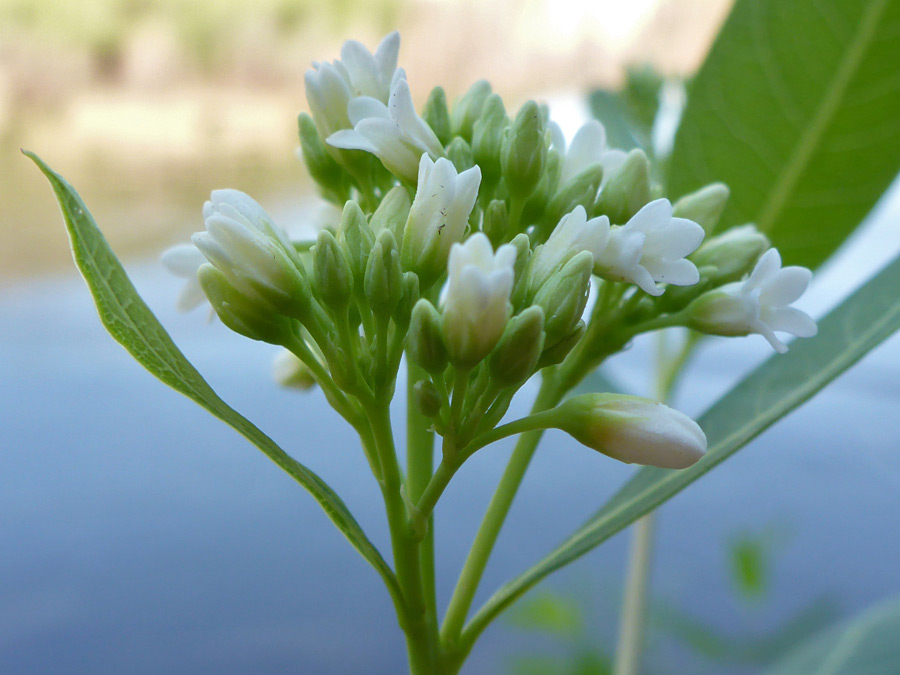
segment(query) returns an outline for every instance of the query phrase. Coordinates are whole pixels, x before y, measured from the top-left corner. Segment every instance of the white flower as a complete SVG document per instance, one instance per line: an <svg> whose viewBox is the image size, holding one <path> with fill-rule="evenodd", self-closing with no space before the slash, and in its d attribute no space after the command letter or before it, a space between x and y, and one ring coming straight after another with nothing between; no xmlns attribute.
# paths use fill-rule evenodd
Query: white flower
<svg viewBox="0 0 900 675"><path fill-rule="evenodd" d="M480 232L473 235L463 244L456 243L451 248L448 265L449 271L448 285L443 306L442 326L447 348L452 362L463 367L473 367L492 350L502 335L510 314L510 297L514 276L513 267L516 257L516 248L509 244L500 246L495 254L487 236Z"/></svg>
<svg viewBox="0 0 900 675"><path fill-rule="evenodd" d="M576 254L585 251L591 252L596 262L604 249L609 238L610 226L609 219L605 215L588 220L584 207L579 205L570 213L564 216L554 229L547 241L536 249L532 262L529 285L533 292L540 288L548 278Z"/></svg>
<svg viewBox="0 0 900 675"><path fill-rule="evenodd" d="M558 152L562 160L559 185L563 186L587 168L599 164L604 168L603 183L622 165L627 155L626 151L607 148L605 127L597 120L591 120L582 126L573 138L571 145L567 150L565 139L559 126L552 122L548 125L551 131L552 145Z"/></svg>
<svg viewBox="0 0 900 675"><path fill-rule="evenodd" d="M352 40L344 43L341 50L341 59L330 63L316 63L306 72L305 79L307 98L313 118L320 133L324 138L341 129L347 129L352 126L347 110L348 104L354 97L365 96L387 103L392 79L396 71L400 39L398 31L394 31L383 39L373 56L361 43Z"/></svg>
<svg viewBox="0 0 900 675"><path fill-rule="evenodd" d="M216 190L202 208L207 231L194 234L191 239L208 261L224 274L235 289L247 297L270 305L276 309L283 309L291 304L293 296L297 289L299 272L294 260L295 256L292 246L284 232L274 224L263 208L249 196L236 190Z"/></svg>
<svg viewBox="0 0 900 675"><path fill-rule="evenodd" d="M402 240L402 259L405 269L417 272L423 285L428 286L445 271L451 245L462 240L470 214L474 206L481 180L481 170L477 165L459 174L451 161L442 157L433 162L427 154L423 154L419 163L417 190L409 212Z"/></svg>
<svg viewBox="0 0 900 675"><path fill-rule="evenodd" d="M206 297L200 285L197 274L200 266L207 261L203 254L192 244L181 244L170 248L163 252L161 259L162 263L172 274L187 279L180 292L177 301L177 310L185 312L190 311L204 302Z"/></svg>
<svg viewBox="0 0 900 675"><path fill-rule="evenodd" d="M293 353L287 350L281 350L273 361L272 368L273 377L277 383L285 387L307 390L315 386L316 382L314 374L308 366L297 358Z"/></svg>
<svg viewBox="0 0 900 675"><path fill-rule="evenodd" d="M787 346L775 336L774 331L781 331L800 337L811 337L817 334L817 325L804 311L788 306L803 294L809 284L812 274L809 269L797 266L781 267L781 258L777 249L771 248L761 257L750 275L744 281L730 283L705 294L693 302L688 309L692 328L719 335L745 335L753 333L762 335L778 353L787 352Z"/></svg>
<svg viewBox="0 0 900 675"><path fill-rule="evenodd" d="M340 130L327 137L327 143L338 148L362 150L376 155L388 170L398 177L411 183L415 182L421 156L426 152L434 158L443 157L443 147L434 132L424 120L416 113L404 71L397 68L391 87L388 105L375 98L364 96L351 100L348 106L348 115L353 128Z"/></svg>
<svg viewBox="0 0 900 675"><path fill-rule="evenodd" d="M628 281L634 283L647 293L654 296L662 295L664 289L657 286L655 282L685 286L697 283L700 276L695 265L684 258L698 248L705 233L700 225L684 218L672 218L672 204L666 199L658 199L645 205L623 226L612 228L607 245L597 261L595 272L602 277L612 281Z"/></svg>
<svg viewBox="0 0 900 675"><path fill-rule="evenodd" d="M670 469L686 468L701 459L707 448L707 440L702 430L694 420L679 411L649 399L619 394L586 394L571 398L553 411L555 420L553 426L567 432L584 445L625 463L634 463Z"/></svg>

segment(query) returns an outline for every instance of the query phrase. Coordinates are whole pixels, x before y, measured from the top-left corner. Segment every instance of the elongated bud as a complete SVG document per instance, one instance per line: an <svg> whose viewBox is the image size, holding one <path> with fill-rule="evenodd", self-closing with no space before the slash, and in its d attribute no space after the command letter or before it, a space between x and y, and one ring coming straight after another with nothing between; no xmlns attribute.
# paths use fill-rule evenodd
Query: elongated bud
<svg viewBox="0 0 900 675"><path fill-rule="evenodd" d="M317 384L312 371L309 367L288 350L282 350L273 362L272 371L273 377L279 385L300 390L309 390Z"/></svg>
<svg viewBox="0 0 900 675"><path fill-rule="evenodd" d="M583 320L579 320L572 331L555 345L544 350L538 362L537 368L540 369L561 363L580 340L586 331L586 325Z"/></svg>
<svg viewBox="0 0 900 675"><path fill-rule="evenodd" d="M402 239L404 227L408 217L411 204L411 200L405 187L395 185L384 197L370 219L369 224L372 233L376 236L383 230L390 230L398 242Z"/></svg>
<svg viewBox="0 0 900 675"><path fill-rule="evenodd" d="M509 228L509 216L505 200L492 200L484 212L484 216L482 228L484 232L490 240L493 246L497 247L502 243Z"/></svg>
<svg viewBox="0 0 900 675"><path fill-rule="evenodd" d="M477 82L460 98L454 104L450 115L452 131L454 135L462 136L467 142L472 140L473 127L476 120L480 117L483 106L486 100L491 93L491 86L487 81L482 80Z"/></svg>
<svg viewBox="0 0 900 675"><path fill-rule="evenodd" d="M538 105L533 101L529 101L520 109L512 126L505 130L501 153L502 171L511 195L521 198L528 197L538 184L544 171L547 154L547 144L545 140L545 125Z"/></svg>
<svg viewBox="0 0 900 675"><path fill-rule="evenodd" d="M725 208L730 194L729 188L724 183L713 183L681 198L673 205L673 216L689 219L701 225L707 233L712 232L718 223L719 219Z"/></svg>
<svg viewBox="0 0 900 675"><path fill-rule="evenodd" d="M629 153L621 166L609 176L602 188L594 208L594 214L606 214L614 224L624 224L650 201L650 163L645 153L638 148Z"/></svg>
<svg viewBox="0 0 900 675"><path fill-rule="evenodd" d="M463 138L456 136L447 148L447 157L453 164L457 172L462 172L472 168L476 165L473 152L471 147Z"/></svg>
<svg viewBox="0 0 900 675"><path fill-rule="evenodd" d="M489 367L492 380L502 387L511 387L522 383L535 372L535 368L543 350L544 338L543 332L544 314L540 306L532 306L510 320L500 340L489 359Z"/></svg>
<svg viewBox="0 0 900 675"><path fill-rule="evenodd" d="M311 176L327 194L342 195L346 193L346 181L347 177L344 171L328 151L311 117L304 113L299 115L298 120L299 137L303 159Z"/></svg>
<svg viewBox="0 0 900 675"><path fill-rule="evenodd" d="M543 174L537 186L526 201L519 223L518 231L523 231L533 224L537 226L538 239L542 240L548 236L550 230L559 218L552 220L546 216L550 200L558 189L561 172L561 160L557 152L548 151Z"/></svg>
<svg viewBox="0 0 900 675"><path fill-rule="evenodd" d="M353 279L350 268L350 264L344 251L330 231L324 229L319 232L314 252L314 278L319 295L326 305L337 310L346 307L352 293Z"/></svg>
<svg viewBox="0 0 900 675"><path fill-rule="evenodd" d="M352 275L356 289L361 291L368 258L375 242L375 238L359 205L354 201L347 201L343 209L340 236L349 258Z"/></svg>
<svg viewBox="0 0 900 675"><path fill-rule="evenodd" d="M768 239L752 224L732 228L704 242L701 246L690 258L699 269L709 268L704 276L716 285L739 280L753 269L760 257L770 246Z"/></svg>
<svg viewBox="0 0 900 675"><path fill-rule="evenodd" d="M472 148L475 162L481 167L484 181L492 185L499 179L501 174L500 157L503 139L503 133L509 123L501 96L492 93L485 101L481 115L474 125L473 130Z"/></svg>
<svg viewBox="0 0 900 675"><path fill-rule="evenodd" d="M406 329L409 325L413 308L420 298L419 281L418 276L412 272L404 272L402 279L402 293L393 315L394 320L400 329Z"/></svg>
<svg viewBox="0 0 900 675"><path fill-rule="evenodd" d="M530 269L532 254L533 256L529 236L523 232L514 237L510 243L516 250L516 260L514 266L514 285L511 297L512 304L515 309L519 309L524 305L529 287Z"/></svg>
<svg viewBox="0 0 900 675"><path fill-rule="evenodd" d="M225 274L207 262L198 269L198 277L201 287L217 315L228 328L248 338L274 344L286 344L292 337L290 320L285 316L275 313L265 306L248 298L232 286Z"/></svg>
<svg viewBox="0 0 900 675"><path fill-rule="evenodd" d="M387 317L391 315L399 302L403 293L403 274L401 269L399 251L396 241L390 230L382 230L368 260L364 285L365 294L373 312Z"/></svg>
<svg viewBox="0 0 900 675"><path fill-rule="evenodd" d="M430 93L423 110L422 118L432 129L442 145L445 147L452 137L450 117L445 94L443 87L437 86Z"/></svg>
<svg viewBox="0 0 900 675"><path fill-rule="evenodd" d="M593 266L593 255L588 251L582 251L567 262L560 271L550 277L537 292L533 302L544 310L544 326L546 337L546 347L552 347L569 334L581 318L585 308L590 287L590 279Z"/></svg>
<svg viewBox="0 0 900 675"><path fill-rule="evenodd" d="M429 418L436 417L440 412L442 403L441 398L435 386L431 381L425 380L420 380L414 384L413 388L416 404L420 411L424 416Z"/></svg>
<svg viewBox="0 0 900 675"><path fill-rule="evenodd" d="M553 426L567 432L584 445L625 463L634 463L669 469L681 469L692 465L704 456L707 446L705 434L694 420L678 411L649 399L618 394L585 394L570 399L554 409Z"/></svg>
<svg viewBox="0 0 900 675"><path fill-rule="evenodd" d="M603 166L596 164L585 169L560 188L547 207L545 218L547 222L557 223L561 218L580 205L587 210L593 208L603 176Z"/></svg>
<svg viewBox="0 0 900 675"><path fill-rule="evenodd" d="M447 351L443 340L441 328L441 316L430 302L425 299L420 299L413 308L408 335L408 353L410 358L427 372L434 375L441 373L446 368L448 361Z"/></svg>

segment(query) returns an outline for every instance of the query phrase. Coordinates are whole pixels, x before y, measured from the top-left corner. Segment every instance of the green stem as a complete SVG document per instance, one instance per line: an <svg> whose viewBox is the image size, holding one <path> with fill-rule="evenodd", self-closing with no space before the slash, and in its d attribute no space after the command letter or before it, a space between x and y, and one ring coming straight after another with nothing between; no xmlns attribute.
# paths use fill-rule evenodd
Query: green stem
<svg viewBox="0 0 900 675"><path fill-rule="evenodd" d="M643 647L647 607L647 600L652 557L655 518L652 512L639 520L634 527L634 535L630 556L622 612L620 620L620 630L616 653L614 675L636 675L640 672L641 656Z"/></svg>

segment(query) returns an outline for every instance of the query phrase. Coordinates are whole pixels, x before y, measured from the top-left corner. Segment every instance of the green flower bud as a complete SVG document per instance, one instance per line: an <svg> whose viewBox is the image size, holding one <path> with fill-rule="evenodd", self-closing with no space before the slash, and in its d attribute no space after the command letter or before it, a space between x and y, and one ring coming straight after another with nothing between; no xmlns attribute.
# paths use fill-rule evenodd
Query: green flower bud
<svg viewBox="0 0 900 675"><path fill-rule="evenodd" d="M441 316L430 302L425 299L420 299L413 308L408 333L408 343L407 350L410 358L427 372L435 375L443 372L447 365L448 359L447 351L442 337Z"/></svg>
<svg viewBox="0 0 900 675"><path fill-rule="evenodd" d="M569 335L582 316L587 300L590 287L590 279L593 267L593 254L589 251L582 251L567 262L560 271L550 277L537 292L533 303L544 309L545 321L546 346L552 347L565 337Z"/></svg>
<svg viewBox="0 0 900 675"><path fill-rule="evenodd" d="M319 295L327 306L339 310L346 307L351 295L353 286L353 279L347 255L329 230L324 229L319 232L314 252L314 278Z"/></svg>
<svg viewBox="0 0 900 675"><path fill-rule="evenodd" d="M487 81L483 80L477 82L460 98L454 104L450 116L452 133L462 137L467 141L471 141L475 121L480 117L483 105L491 92L491 86Z"/></svg>
<svg viewBox="0 0 900 675"><path fill-rule="evenodd" d="M404 227L408 217L411 205L411 201L408 191L403 186L395 186L383 197L381 202L370 218L369 226L373 234L377 236L382 230L390 230L398 241L402 239Z"/></svg>
<svg viewBox="0 0 900 675"><path fill-rule="evenodd" d="M420 411L425 417L432 418L437 416L440 412L442 403L441 398L434 384L428 380L420 380L414 384L413 388L416 404Z"/></svg>
<svg viewBox="0 0 900 675"><path fill-rule="evenodd" d="M274 344L285 344L293 337L291 323L288 318L249 298L233 287L224 273L209 263L205 263L198 269L198 280L213 309L225 325L232 330L248 338Z"/></svg>
<svg viewBox="0 0 900 675"><path fill-rule="evenodd" d="M354 201L347 201L343 209L340 236L349 258L351 272L356 289L361 291L368 258L375 242L375 237L367 222L366 218L358 204Z"/></svg>
<svg viewBox="0 0 900 675"><path fill-rule="evenodd" d="M509 215L505 200L492 200L484 212L482 228L494 247L499 246L504 240L509 227Z"/></svg>
<svg viewBox="0 0 900 675"><path fill-rule="evenodd" d="M298 120L299 137L303 159L311 176L323 190L325 194L340 198L348 193L347 175L326 148L311 117L304 113L299 115Z"/></svg>
<svg viewBox="0 0 900 675"><path fill-rule="evenodd" d="M489 358L489 370L492 380L501 387L512 387L522 383L535 372L536 366L543 350L544 338L543 330L544 318L543 310L538 306L532 306L510 320L498 344Z"/></svg>
<svg viewBox="0 0 900 675"><path fill-rule="evenodd" d="M557 344L547 349L542 353L536 368L540 369L561 363L580 340L586 331L586 325L583 320L579 320L570 334L561 339Z"/></svg>
<svg viewBox="0 0 900 675"><path fill-rule="evenodd" d="M614 224L624 224L650 201L650 163L645 153L638 148L629 152L620 168L610 175L601 190L594 208L594 215L606 214Z"/></svg>
<svg viewBox="0 0 900 675"><path fill-rule="evenodd" d="M525 304L527 292L529 286L528 281L530 277L529 267L531 263L532 253L530 239L526 233L520 233L513 238L510 244L516 248L516 259L514 265L514 284L511 296L511 300L514 310L517 310Z"/></svg>
<svg viewBox="0 0 900 675"><path fill-rule="evenodd" d="M770 246L769 239L753 225L748 224L730 229L704 242L691 259L699 269L709 268L701 278L708 278L713 284L717 285L739 280L751 271L760 257Z"/></svg>
<svg viewBox="0 0 900 675"><path fill-rule="evenodd" d="M586 394L571 398L551 411L552 426L568 433L584 445L625 463L634 463L670 469L679 469L689 467L703 457L707 447L706 436L695 421L678 411L649 399L619 394Z"/></svg>
<svg viewBox="0 0 900 675"><path fill-rule="evenodd" d="M391 315L399 302L403 293L403 274L401 269L398 245L391 231L386 229L381 231L369 257L367 265L364 286L365 295L373 312L387 317Z"/></svg>
<svg viewBox="0 0 900 675"><path fill-rule="evenodd" d="M730 194L729 188L724 183L712 183L698 190L679 199L673 206L673 217L679 217L689 219L701 225L707 233L713 231L718 222L720 217L724 210Z"/></svg>
<svg viewBox="0 0 900 675"><path fill-rule="evenodd" d="M437 86L431 92L424 106L422 117L426 123L430 126L442 145L446 146L452 135L450 117L445 94L443 87Z"/></svg>
<svg viewBox="0 0 900 675"><path fill-rule="evenodd" d="M504 130L510 125L501 97L496 94L491 94L485 101L481 115L474 125L473 130L472 146L475 162L481 167L484 181L492 186L501 176L500 156Z"/></svg>
<svg viewBox="0 0 900 675"><path fill-rule="evenodd" d="M501 162L504 179L511 195L520 198L524 198L531 194L539 182L545 167L547 154L547 143L545 137L545 125L538 105L533 101L529 101L520 109L512 126L505 129L501 152Z"/></svg>
<svg viewBox="0 0 900 675"><path fill-rule="evenodd" d="M402 279L402 293L399 302L395 308L393 318L399 328L404 329L409 325L413 308L420 298L419 281L418 276L412 272L404 272Z"/></svg>
<svg viewBox="0 0 900 675"><path fill-rule="evenodd" d="M317 384L311 369L290 351L282 350L273 362L273 376L277 383L283 386L301 390L309 390Z"/></svg>
<svg viewBox="0 0 900 675"><path fill-rule="evenodd" d="M603 166L596 164L585 169L560 188L548 205L544 221L555 224L567 214L572 212L577 206L581 206L588 210L593 208L603 176Z"/></svg>
<svg viewBox="0 0 900 675"><path fill-rule="evenodd" d="M453 164L457 172L463 172L475 166L475 161L472 149L468 143L461 137L455 137L447 149L447 157Z"/></svg>
<svg viewBox="0 0 900 675"><path fill-rule="evenodd" d="M550 150L547 154L544 173L539 183L526 202L519 223L519 231L523 231L529 226L534 224L538 227L537 234L540 241L548 236L550 231L559 219L551 220L545 217L547 212L551 196L555 194L558 189L562 166L560 157L557 152Z"/></svg>

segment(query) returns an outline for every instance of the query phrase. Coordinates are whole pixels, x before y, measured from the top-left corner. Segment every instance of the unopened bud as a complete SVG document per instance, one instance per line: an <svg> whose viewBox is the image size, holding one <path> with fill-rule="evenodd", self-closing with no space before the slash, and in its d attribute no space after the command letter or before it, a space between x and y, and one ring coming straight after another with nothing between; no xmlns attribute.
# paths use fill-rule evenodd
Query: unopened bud
<svg viewBox="0 0 900 675"><path fill-rule="evenodd" d="M481 115L474 125L473 132L472 147L475 161L482 169L483 179L487 184L492 185L499 179L501 174L500 157L504 131L509 124L502 98L496 94L491 94L485 101Z"/></svg>
<svg viewBox="0 0 900 675"><path fill-rule="evenodd" d="M701 278L707 278L713 283L717 285L739 280L753 269L760 257L770 246L767 237L754 226L749 224L730 229L705 241L691 259L699 269L710 268L705 275L701 274Z"/></svg>
<svg viewBox="0 0 900 675"><path fill-rule="evenodd" d="M442 87L436 86L431 92L424 106L422 117L426 123L430 126L442 145L446 146L452 135L450 118L445 93Z"/></svg>
<svg viewBox="0 0 900 675"><path fill-rule="evenodd" d="M579 320L572 331L555 345L547 349L542 353L537 366L540 369L561 363L580 340L586 331L586 325L583 320Z"/></svg>
<svg viewBox="0 0 900 675"><path fill-rule="evenodd" d="M493 246L497 247L502 243L509 228L509 215L505 200L492 200L484 211L482 228L484 232L490 240Z"/></svg>
<svg viewBox="0 0 900 675"><path fill-rule="evenodd" d="M545 219L548 222L557 223L560 219L578 206L582 206L586 211L593 208L603 176L603 166L596 164L585 169L560 188L547 207Z"/></svg>
<svg viewBox="0 0 900 675"><path fill-rule="evenodd" d="M701 225L707 233L713 232L726 205L730 194L729 188L724 183L712 183L698 190L679 199L673 206L673 216L689 219Z"/></svg>
<svg viewBox="0 0 900 675"><path fill-rule="evenodd" d="M391 231L397 241L401 241L403 234L403 229L407 220L411 204L411 200L405 187L395 185L382 199L380 204L370 218L369 227L376 237L381 231L386 229Z"/></svg>
<svg viewBox="0 0 900 675"><path fill-rule="evenodd" d="M650 201L650 163L645 153L638 148L628 153L622 165L608 177L601 190L594 208L594 214L606 214L614 224L624 224Z"/></svg>
<svg viewBox="0 0 900 675"><path fill-rule="evenodd" d="M434 384L428 380L420 380L413 385L413 392L417 406L420 411L424 416L429 418L436 417L440 412L442 403L441 398Z"/></svg>
<svg viewBox="0 0 900 675"><path fill-rule="evenodd" d="M454 135L462 136L466 141L471 141L475 121L480 117L485 101L491 93L491 86L487 81L483 80L477 82L461 97L454 104L450 115L451 123L451 128Z"/></svg>
<svg viewBox="0 0 900 675"><path fill-rule="evenodd" d="M462 172L472 168L476 165L473 152L471 147L463 138L456 136L448 147L446 153L448 158L454 166L457 172Z"/></svg>
<svg viewBox="0 0 900 675"><path fill-rule="evenodd" d="M590 287L590 279L593 266L593 254L588 251L583 251L570 259L561 270L550 277L540 288L535 295L534 304L541 306L545 316L544 324L546 337L545 345L552 347L569 334L581 318L585 308Z"/></svg>
<svg viewBox="0 0 900 675"><path fill-rule="evenodd" d="M311 176L323 189L327 193L337 196L346 194L346 183L347 175L327 149L311 117L304 113L299 115L298 120L299 137L303 159Z"/></svg>
<svg viewBox="0 0 900 675"><path fill-rule="evenodd" d="M329 230L324 229L319 232L314 251L314 278L319 295L327 306L336 309L345 308L352 294L353 280L347 255Z"/></svg>
<svg viewBox="0 0 900 675"><path fill-rule="evenodd" d="M514 309L520 309L526 301L530 276L529 267L531 263L532 253L530 239L526 233L520 233L514 237L510 243L516 250L516 260L514 266L514 285L511 297L511 301Z"/></svg>
<svg viewBox="0 0 900 675"><path fill-rule="evenodd" d="M533 373L543 350L544 339L543 330L544 311L538 306L532 306L510 320L499 342L489 358L489 370L492 381L502 387L511 387L522 383Z"/></svg>
<svg viewBox="0 0 900 675"><path fill-rule="evenodd" d="M533 101L528 101L519 111L512 126L505 129L501 152L501 161L502 169L510 194L519 198L524 198L530 195L539 182L544 171L547 154L547 143L545 137L545 125L538 105Z"/></svg>
<svg viewBox="0 0 900 675"><path fill-rule="evenodd" d="M373 312L387 317L391 315L399 302L403 293L403 274L401 268L398 246L392 232L386 229L381 231L369 257L367 265L364 286L365 295Z"/></svg>
<svg viewBox="0 0 900 675"><path fill-rule="evenodd" d="M359 205L354 201L349 201L345 203L342 215L340 237L348 255L355 288L361 292L368 258L375 242L375 237Z"/></svg>
<svg viewBox="0 0 900 675"><path fill-rule="evenodd" d="M413 308L409 327L407 348L410 358L427 372L434 374L442 373L448 362L447 351L443 341L441 326L441 316L430 302L425 299L420 299Z"/></svg>
<svg viewBox="0 0 900 675"><path fill-rule="evenodd" d="M648 399L618 394L585 394L570 399L554 409L553 426L567 432L584 445L625 463L634 463L669 469L681 469L690 466L703 457L707 447L705 434L694 420L675 409Z"/></svg>
<svg viewBox="0 0 900 675"><path fill-rule="evenodd" d="M404 272L402 279L402 293L399 301L394 311L393 317L399 328L406 329L409 325L413 308L420 298L419 281L418 276L412 272Z"/></svg>
<svg viewBox="0 0 900 675"><path fill-rule="evenodd" d="M317 384L311 369L290 351L284 350L273 360L272 372L274 380L282 386L301 390L309 390Z"/></svg>

